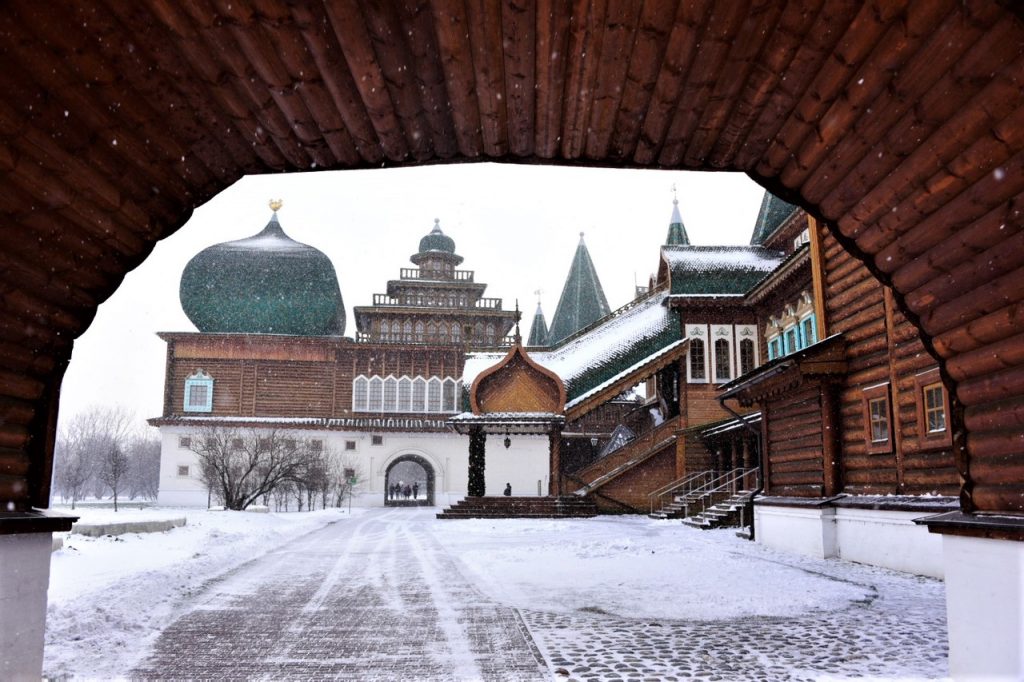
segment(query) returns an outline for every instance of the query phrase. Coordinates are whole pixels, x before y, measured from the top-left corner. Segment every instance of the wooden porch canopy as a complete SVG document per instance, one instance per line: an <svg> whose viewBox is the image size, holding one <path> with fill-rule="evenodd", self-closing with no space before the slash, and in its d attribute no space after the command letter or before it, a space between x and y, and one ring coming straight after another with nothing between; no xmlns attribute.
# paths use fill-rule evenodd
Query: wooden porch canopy
<svg viewBox="0 0 1024 682"><path fill-rule="evenodd" d="M766 399L782 396L794 390L806 380L828 381L832 378L840 381L847 369L846 353L846 342L843 335L834 335L795 353L772 360L743 376L724 385L719 395L720 399L736 399L742 407L750 407Z"/></svg>
<svg viewBox="0 0 1024 682"><path fill-rule="evenodd" d="M59 389L73 344L123 277L200 205L245 174L479 161L741 171L825 221L843 245L894 287L900 307L919 326L965 412L966 435L958 447L964 510L1024 511L1024 247L1020 206L1024 197L1024 29L1018 5L980 0L792 0L665 0L568 3L324 0L79 1L55 7L35 0L11 0L2 13L0 168L5 188L0 205L0 503L13 510L47 506Z"/></svg>

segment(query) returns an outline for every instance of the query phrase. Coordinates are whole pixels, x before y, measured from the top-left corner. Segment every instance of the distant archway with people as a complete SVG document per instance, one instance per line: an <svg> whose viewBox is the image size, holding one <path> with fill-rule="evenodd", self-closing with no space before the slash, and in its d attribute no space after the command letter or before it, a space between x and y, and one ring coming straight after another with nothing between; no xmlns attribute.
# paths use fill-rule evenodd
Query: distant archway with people
<svg viewBox="0 0 1024 682"><path fill-rule="evenodd" d="M393 460L387 467L385 475L385 506L433 506L435 498L435 473L432 465L424 457L414 454L404 454Z"/></svg>

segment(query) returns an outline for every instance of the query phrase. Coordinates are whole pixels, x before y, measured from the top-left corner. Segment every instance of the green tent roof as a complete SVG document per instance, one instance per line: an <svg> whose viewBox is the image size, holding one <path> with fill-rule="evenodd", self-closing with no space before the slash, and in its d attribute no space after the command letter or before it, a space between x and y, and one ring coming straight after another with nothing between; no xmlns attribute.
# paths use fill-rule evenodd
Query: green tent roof
<svg viewBox="0 0 1024 682"><path fill-rule="evenodd" d="M540 304L539 302L532 322L530 334L527 342L527 346L536 347L547 345L548 333L548 327Z"/></svg>
<svg viewBox="0 0 1024 682"><path fill-rule="evenodd" d="M604 293L583 238L583 233L580 233L580 240L575 254L549 330L548 343L553 345L609 314L610 310Z"/></svg>
<svg viewBox="0 0 1024 682"><path fill-rule="evenodd" d="M673 211L670 221L669 230L666 239L665 245L690 245L689 239L678 208L678 200L673 198Z"/></svg>
<svg viewBox="0 0 1024 682"><path fill-rule="evenodd" d="M784 259L785 253L756 246L663 246L662 257L669 269L672 295L692 296L743 295L774 270Z"/></svg>
<svg viewBox="0 0 1024 682"><path fill-rule="evenodd" d="M753 233L749 243L754 246L762 246L798 207L785 201L766 191L764 195Z"/></svg>

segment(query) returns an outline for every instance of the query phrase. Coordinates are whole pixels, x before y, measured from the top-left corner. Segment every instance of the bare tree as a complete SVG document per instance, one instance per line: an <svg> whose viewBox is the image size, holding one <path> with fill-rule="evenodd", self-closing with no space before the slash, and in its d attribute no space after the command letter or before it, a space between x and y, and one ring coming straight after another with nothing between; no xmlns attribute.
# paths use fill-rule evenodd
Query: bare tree
<svg viewBox="0 0 1024 682"><path fill-rule="evenodd" d="M91 486L98 496L105 491L104 484L99 475L104 457L109 453L112 446L121 447L132 427L133 416L123 409L96 406L76 415L62 428L57 440L55 462L55 481L63 498L71 497L73 509L76 503Z"/></svg>
<svg viewBox="0 0 1024 682"><path fill-rule="evenodd" d="M127 480L127 492L130 499L138 497L153 499L157 497L159 488L161 444L159 439L140 433L130 440L126 449L130 462Z"/></svg>
<svg viewBox="0 0 1024 682"><path fill-rule="evenodd" d="M118 511L118 496L125 479L129 471L130 462L128 456L117 442L111 440L101 454L98 477L112 492L114 504L114 512Z"/></svg>
<svg viewBox="0 0 1024 682"><path fill-rule="evenodd" d="M200 428L190 439L190 449L198 456L200 472L203 481L228 509L243 510L274 490L282 483L293 481L297 478L303 462L304 448L290 447L286 440L278 430L239 430L216 426Z"/></svg>

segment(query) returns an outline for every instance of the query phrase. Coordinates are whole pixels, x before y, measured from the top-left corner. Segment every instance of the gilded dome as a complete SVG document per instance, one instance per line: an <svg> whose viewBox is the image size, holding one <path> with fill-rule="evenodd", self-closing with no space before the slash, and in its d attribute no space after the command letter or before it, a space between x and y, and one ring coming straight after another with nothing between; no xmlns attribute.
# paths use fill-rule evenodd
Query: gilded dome
<svg viewBox="0 0 1024 682"><path fill-rule="evenodd" d="M329 258L316 248L293 240L283 230L275 212L266 227L256 235L244 239L213 245L194 256L183 271L180 287L180 300L185 313L201 332L286 334L291 335L342 335L345 327L345 311L335 270Z"/></svg>

